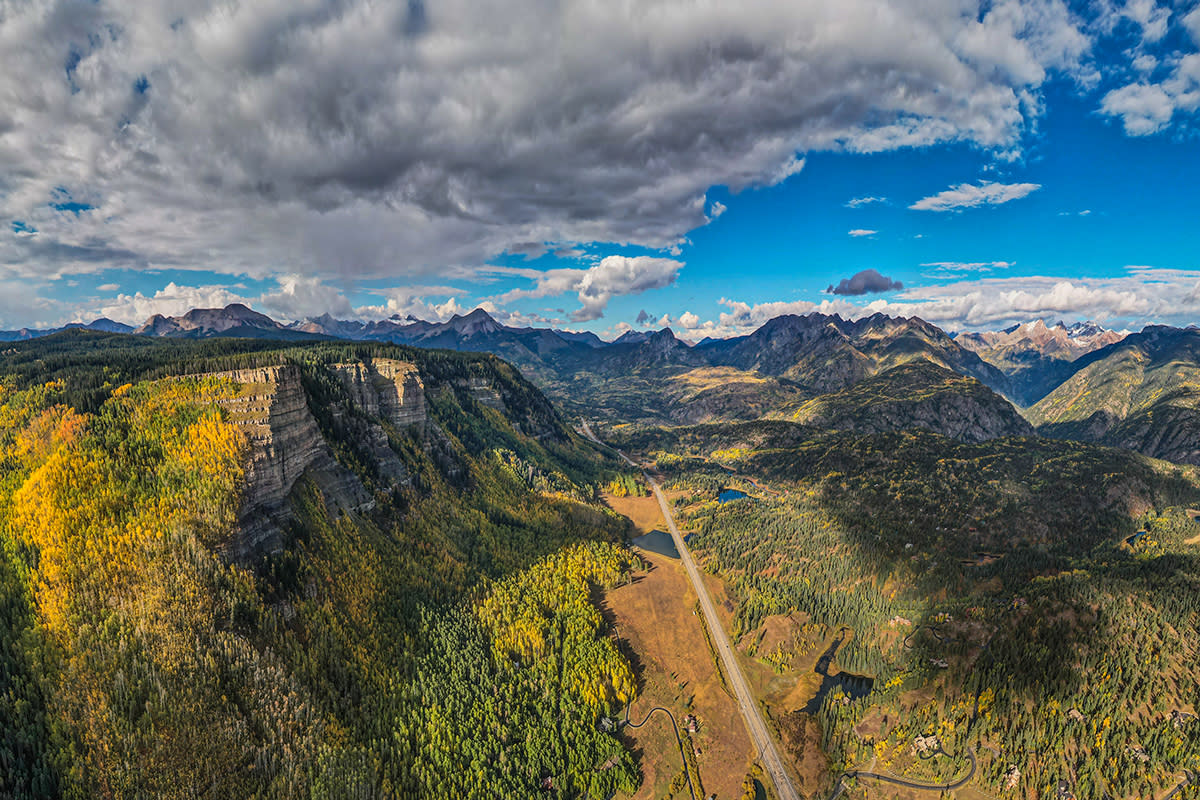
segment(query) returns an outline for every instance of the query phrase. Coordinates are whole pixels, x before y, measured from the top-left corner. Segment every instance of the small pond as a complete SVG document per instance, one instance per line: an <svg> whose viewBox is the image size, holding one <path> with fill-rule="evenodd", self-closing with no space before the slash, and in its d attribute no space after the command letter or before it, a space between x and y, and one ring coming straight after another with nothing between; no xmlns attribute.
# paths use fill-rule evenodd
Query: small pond
<svg viewBox="0 0 1200 800"><path fill-rule="evenodd" d="M748 497L747 494L738 490L727 487L721 490L718 495L718 502L722 504L735 500Z"/></svg>
<svg viewBox="0 0 1200 800"><path fill-rule="evenodd" d="M649 552L677 559L679 555L672 538L667 532L655 530L642 536L631 539L633 545Z"/></svg>

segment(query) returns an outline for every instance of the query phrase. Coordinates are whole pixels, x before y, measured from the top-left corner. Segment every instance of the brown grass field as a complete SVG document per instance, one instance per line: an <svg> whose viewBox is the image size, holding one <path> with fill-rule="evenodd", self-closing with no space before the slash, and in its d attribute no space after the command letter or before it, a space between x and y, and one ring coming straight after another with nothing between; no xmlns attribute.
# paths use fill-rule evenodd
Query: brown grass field
<svg viewBox="0 0 1200 800"><path fill-rule="evenodd" d="M605 610L635 667L640 681L639 696L631 708L631 718L640 722L648 710L659 705L670 709L680 723L689 712L698 717L701 726L692 739L701 752L697 759L705 796L715 795L722 800L739 798L753 757L752 746L735 703L723 689L704 636L701 620L692 612L697 602L681 564L673 558L642 552L652 569L638 576L633 584L605 592ZM670 781L682 768L674 735L666 716L658 715L644 727L626 734L640 760L644 781L634 798L638 800L658 800L666 795ZM638 498L608 498L611 507L633 520L640 533L665 528L654 497Z"/></svg>

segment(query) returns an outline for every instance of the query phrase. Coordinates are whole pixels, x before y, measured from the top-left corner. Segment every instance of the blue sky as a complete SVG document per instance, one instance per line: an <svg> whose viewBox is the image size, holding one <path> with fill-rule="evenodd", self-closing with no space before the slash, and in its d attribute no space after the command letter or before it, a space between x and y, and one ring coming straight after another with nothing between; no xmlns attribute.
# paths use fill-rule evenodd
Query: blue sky
<svg viewBox="0 0 1200 800"><path fill-rule="evenodd" d="M350 3L357 16L308 0L292 4L245 3L233 14L200 2L181 19L171 4L50 3L65 14L25 8L0 21L0 89L14 99L0 119L0 328L55 324L104 315L135 324L151 315L240 301L285 320L306 316L443 318L482 305L510 324L550 324L616 335L629 327L669 325L690 338L745 332L779 313L917 314L951 329L992 329L1028 319L1096 319L1115 327L1200 322L1200 139L1200 7L1138 0L1071 5L1055 0L923 3L894 0L800 3L753 0L739 15L681 0L653 0L620 9L565 2L550 20L533 0L503 3L506 25L493 25L478 4L449 0L423 5L421 34L402 24L411 6ZM849 295L826 291L867 269L881 290Z"/></svg>

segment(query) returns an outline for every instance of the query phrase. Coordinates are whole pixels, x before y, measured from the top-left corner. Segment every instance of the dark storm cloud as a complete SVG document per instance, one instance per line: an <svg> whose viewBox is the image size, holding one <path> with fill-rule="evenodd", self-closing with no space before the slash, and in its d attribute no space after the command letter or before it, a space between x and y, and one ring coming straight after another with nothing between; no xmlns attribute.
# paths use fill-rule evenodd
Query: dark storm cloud
<svg viewBox="0 0 1200 800"><path fill-rule="evenodd" d="M843 278L836 286L830 285L825 292L835 295L855 296L903 289L903 284L899 281L894 281L889 277L881 275L877 270L869 268L861 271L849 278Z"/></svg>
<svg viewBox="0 0 1200 800"><path fill-rule="evenodd" d="M88 270L69 250L96 238L141 263L276 275L285 270L319 276L409 277L477 266L515 242L619 242L664 249L707 220L705 191L776 183L801 168L808 150L875 151L947 141L1011 147L1037 109L1036 93L1050 70L1075 73L1091 45L1061 0L1000 0L983 5L902 0L845 0L836 4L752 0L736 5L657 0L628 4L514 0L225 2L221 0L86 3L48 0L7 5L0 23L0 167L0 218L27 220L47 240L67 247L43 251L47 270ZM93 214L57 217L46 203L60 186L96 207ZM12 241L0 239L0 263L7 263Z"/></svg>

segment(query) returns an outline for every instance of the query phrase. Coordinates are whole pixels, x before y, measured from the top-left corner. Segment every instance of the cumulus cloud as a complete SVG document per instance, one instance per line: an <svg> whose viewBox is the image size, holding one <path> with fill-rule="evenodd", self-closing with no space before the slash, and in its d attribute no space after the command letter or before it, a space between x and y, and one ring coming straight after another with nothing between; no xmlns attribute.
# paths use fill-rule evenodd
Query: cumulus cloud
<svg viewBox="0 0 1200 800"><path fill-rule="evenodd" d="M1049 276L990 278L912 289L903 293L886 307L886 312L918 316L952 329L994 327L1037 318L1094 319L1101 322L1117 320L1143 324L1157 321L1188 325L1200 311L1200 271L1130 267L1125 275L1102 279L1071 279Z"/></svg>
<svg viewBox="0 0 1200 800"><path fill-rule="evenodd" d="M1139 26L1146 41L1156 42L1166 35L1171 12L1169 8L1159 6L1155 0L1127 0L1124 6L1116 13Z"/></svg>
<svg viewBox="0 0 1200 800"><path fill-rule="evenodd" d="M375 292L385 300L382 304L361 306L354 309L353 316L358 319L409 318L438 322L445 321L457 314L464 314L474 309L476 305L464 305L460 299L464 292L454 287L413 285L383 289ZM485 309L491 313L499 312L493 304L484 303Z"/></svg>
<svg viewBox="0 0 1200 800"><path fill-rule="evenodd" d="M1141 136L1157 132L1162 129L1170 122L1175 110L1174 100L1161 86L1149 84L1131 84L1107 93L1102 100L1101 109L1104 114L1121 117L1126 133L1133 136Z"/></svg>
<svg viewBox="0 0 1200 800"><path fill-rule="evenodd" d="M848 231L848 235L855 238L868 237L872 236L878 233L878 231L870 229L853 229Z"/></svg>
<svg viewBox="0 0 1200 800"><path fill-rule="evenodd" d="M232 303L245 303L246 298L224 286L211 285L203 286L182 286L170 281L166 286L150 295L137 292L131 295L123 293L112 299L104 301L94 311L76 315L78 319L105 317L131 325L139 325L156 314L167 316L179 315L194 308L220 308Z"/></svg>
<svg viewBox="0 0 1200 800"><path fill-rule="evenodd" d="M278 291L265 293L258 298L255 305L256 309L277 319L290 321L328 313L336 317L346 317L354 314L350 303L340 291L324 283L317 277L292 275L280 278Z"/></svg>
<svg viewBox="0 0 1200 800"><path fill-rule="evenodd" d="M644 309L639 311L635 321L638 325L644 327L649 325L654 319L652 315Z"/></svg>
<svg viewBox="0 0 1200 800"><path fill-rule="evenodd" d="M154 293L121 293L111 298L99 300L85 307L67 308L62 304L54 305L58 317L46 320L45 325L61 325L65 320L87 321L103 316L132 325L139 325L155 314L179 316L194 308L220 308L232 303L241 303L284 323L327 314L346 319L375 320L396 316L444 322L455 314L465 313L476 307L463 305L464 291L456 286L414 285L371 290L380 303L353 307L342 291L313 277L289 275L279 278L275 287L257 294L247 291L243 285L213 285L189 286L171 282ZM486 308L502 319L527 320L519 313L497 309L493 304L485 303ZM6 311L0 304L0 313Z"/></svg>
<svg viewBox="0 0 1200 800"><path fill-rule="evenodd" d="M1197 6L1184 16L1181 21L1183 25L1190 35L1195 43L1200 44L1200 6Z"/></svg>
<svg viewBox="0 0 1200 800"><path fill-rule="evenodd" d="M903 284L899 281L895 281L872 268L868 268L857 273L849 278L843 278L836 286L830 285L825 292L830 294L853 296L903 289Z"/></svg>
<svg viewBox="0 0 1200 800"><path fill-rule="evenodd" d="M951 211L988 205L998 205L1022 198L1041 188L1040 184L1030 183L1021 183L1005 184L994 182L985 182L977 185L964 183L919 200L909 206L910 209L940 212Z"/></svg>
<svg viewBox="0 0 1200 800"><path fill-rule="evenodd" d="M717 201L712 204L708 216L708 220L714 220L720 217L727 209L726 205L718 201Z"/></svg>
<svg viewBox="0 0 1200 800"><path fill-rule="evenodd" d="M887 202L887 198L876 196L864 196L851 199L844 204L849 208L857 208L868 205Z"/></svg>
<svg viewBox="0 0 1200 800"><path fill-rule="evenodd" d="M573 322L584 322L599 319L614 296L639 294L649 290L663 288L674 283L684 265L677 260L645 256L629 257L611 254L588 269L560 268L532 274L536 284L532 288L511 290L493 300L501 306L518 299L556 296L575 291L582 306L570 315Z"/></svg>
<svg viewBox="0 0 1200 800"><path fill-rule="evenodd" d="M1158 57L1145 51L1146 43L1161 40L1164 45L1172 41L1172 37L1166 37L1171 14L1169 8L1159 7L1150 0L1136 0L1117 12L1118 17L1130 19L1142 26L1145 41L1135 49L1132 65L1139 74L1136 81L1110 89L1101 99L1100 112L1121 120L1126 133L1132 136L1145 136L1164 130L1182 113L1193 113L1200 109L1200 53L1164 47ZM1200 45L1200 7L1193 7L1188 13L1176 18L1183 37L1190 37L1195 45Z"/></svg>
<svg viewBox="0 0 1200 800"><path fill-rule="evenodd" d="M83 3L49 0L6 6L0 30L0 219L25 223L37 235L0 235L0 262L29 276L127 268L199 268L262 277L286 274L385 278L461 274L519 243L606 241L669 249L708 218L703 195L713 185L741 188L776 183L804 168L804 153L823 150L870 152L945 142L1011 149L1040 112L1037 95L1049 72L1073 73L1092 45L1063 0L995 0L984 11L922 0L844 0L836 4L750 0L736 5L650 0L636 4L499 0L386 3L363 0L229 3L222 0ZM61 188L86 209L77 214L52 207Z"/></svg>

